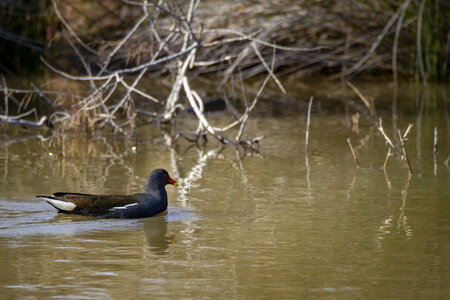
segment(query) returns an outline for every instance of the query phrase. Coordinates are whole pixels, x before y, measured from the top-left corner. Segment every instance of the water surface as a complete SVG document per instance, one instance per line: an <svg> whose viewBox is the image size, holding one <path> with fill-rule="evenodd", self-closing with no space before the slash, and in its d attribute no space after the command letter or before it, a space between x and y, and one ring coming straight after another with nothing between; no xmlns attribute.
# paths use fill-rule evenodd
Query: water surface
<svg viewBox="0 0 450 300"><path fill-rule="evenodd" d="M152 125L139 128L139 143L136 151L121 137L97 138L74 136L66 138L66 157L62 158L47 148L43 137L30 132L20 132L20 137L4 136L0 150L0 292L3 298L121 299L142 297L155 298L263 299L336 298L442 299L450 296L450 253L449 210L450 189L448 111L439 110L429 113L425 110L403 110L394 121L389 113L380 112L387 133L392 137L396 129L405 130L409 122L415 124L406 145L414 173L411 177L398 155L390 159L386 172L381 171L387 151L384 141L368 119L362 118L358 128L349 126L345 112L321 113L316 106L311 121L309 154L305 153L305 111L301 109L278 115L259 114L250 119L247 136L264 135L260 155L243 156L232 147L223 147L213 142L201 149L181 140L173 147L169 147L170 137ZM77 191L89 193L133 193L142 191L145 179L152 168L163 167L181 184L179 188L167 187L170 201L168 215L145 219L107 220L77 216L58 215L53 208L34 196L59 191ZM362 166L356 167L346 141L350 137ZM432 152L434 127L438 127L439 151L435 157ZM195 127L196 123L187 115L178 125ZM224 122L219 114L211 116L213 122Z"/></svg>

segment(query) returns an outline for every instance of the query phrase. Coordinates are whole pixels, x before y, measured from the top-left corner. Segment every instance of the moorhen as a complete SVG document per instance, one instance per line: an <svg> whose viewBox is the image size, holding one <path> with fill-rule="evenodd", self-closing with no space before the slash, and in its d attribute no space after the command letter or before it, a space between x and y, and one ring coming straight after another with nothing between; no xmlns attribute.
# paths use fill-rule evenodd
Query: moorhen
<svg viewBox="0 0 450 300"><path fill-rule="evenodd" d="M76 193L55 193L51 196L35 196L45 200L60 212L68 214L76 214L88 216L93 216L105 218L139 218L150 217L166 211L168 204L165 186L169 184L177 186L176 181L171 178L166 170L162 169L156 169L151 172L146 181L145 192L140 194L122 195L99 195Z"/></svg>

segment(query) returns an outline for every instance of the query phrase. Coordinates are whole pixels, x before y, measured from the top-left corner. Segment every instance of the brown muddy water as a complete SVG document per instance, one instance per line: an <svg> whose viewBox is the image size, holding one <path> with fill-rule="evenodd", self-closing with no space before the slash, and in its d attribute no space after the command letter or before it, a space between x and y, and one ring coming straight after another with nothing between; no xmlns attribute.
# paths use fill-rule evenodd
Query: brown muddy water
<svg viewBox="0 0 450 300"><path fill-rule="evenodd" d="M321 113L316 101L311 121L309 155L305 154L306 110L300 109L277 115L262 114L251 117L247 136L265 135L261 145L261 154L241 158L232 146L221 149L214 141L202 149L181 140L175 147L166 146L170 139L164 132L152 125L139 128L138 136L141 140L136 151L120 137L92 138L76 136L66 138L66 158L60 158L46 150L44 134L23 130L17 135L2 136L0 154L0 299L62 299L300 299L304 298L347 299L444 299L450 297L450 154L448 98L443 97L431 103L440 103L437 109L424 98L404 104L394 120L390 112L381 113L386 131L389 136L398 128L404 131L410 122L414 125L406 144L414 173L411 177L398 155L391 158L385 174L381 169L387 150L384 140L367 118L361 118L358 128L348 126L345 112ZM95 193L133 193L142 191L146 175L157 167L165 168L181 185L177 188L168 185L169 203L168 214L147 219L109 220L57 214L53 208L33 195L64 191ZM350 139L362 164L356 168L346 140ZM434 126L438 129L438 153L433 155ZM178 125L195 125L195 121L187 115ZM218 114L210 116L214 122L221 122L223 117Z"/></svg>

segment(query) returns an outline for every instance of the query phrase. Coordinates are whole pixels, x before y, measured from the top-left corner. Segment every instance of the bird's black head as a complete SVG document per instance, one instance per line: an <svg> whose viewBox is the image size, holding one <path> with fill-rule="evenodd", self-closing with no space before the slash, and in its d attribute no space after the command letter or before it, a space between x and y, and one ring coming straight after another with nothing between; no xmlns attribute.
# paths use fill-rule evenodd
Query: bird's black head
<svg viewBox="0 0 450 300"><path fill-rule="evenodd" d="M175 180L173 180L165 169L154 169L147 178L146 183L146 189L145 187L146 192L150 191L150 190L163 188L168 184L174 185L176 186L178 185Z"/></svg>

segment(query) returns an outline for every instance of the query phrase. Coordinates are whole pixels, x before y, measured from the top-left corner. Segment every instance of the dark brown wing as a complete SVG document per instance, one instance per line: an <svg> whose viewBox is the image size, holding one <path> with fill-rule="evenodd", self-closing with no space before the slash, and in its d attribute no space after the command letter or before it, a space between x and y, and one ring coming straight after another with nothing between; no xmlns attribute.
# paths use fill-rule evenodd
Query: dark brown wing
<svg viewBox="0 0 450 300"><path fill-rule="evenodd" d="M139 203L143 196L142 194L124 195L95 195L91 194L71 193L56 193L52 196L59 200L70 202L76 205L76 210L79 211L83 214L97 214L105 212L114 207L122 207L129 204Z"/></svg>

